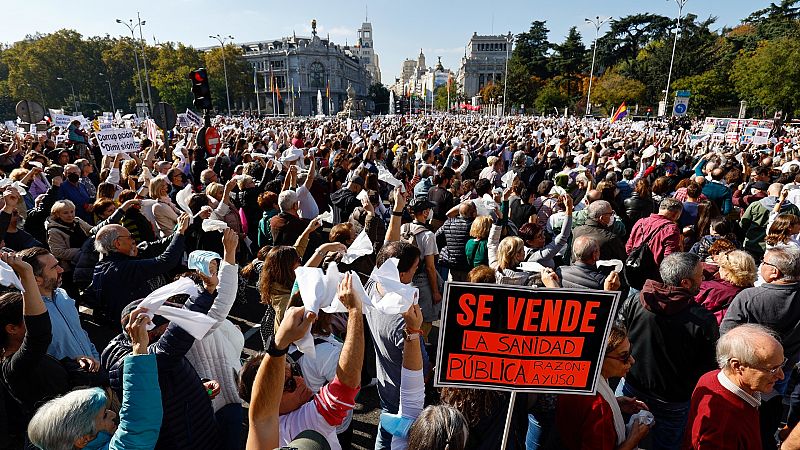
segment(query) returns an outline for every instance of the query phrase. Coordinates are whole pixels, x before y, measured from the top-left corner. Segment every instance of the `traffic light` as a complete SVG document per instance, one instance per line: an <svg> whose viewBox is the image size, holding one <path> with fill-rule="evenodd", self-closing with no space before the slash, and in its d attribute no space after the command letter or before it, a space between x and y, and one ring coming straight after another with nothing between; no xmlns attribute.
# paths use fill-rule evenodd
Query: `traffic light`
<svg viewBox="0 0 800 450"><path fill-rule="evenodd" d="M212 109L212 105L211 96L207 72L205 68L200 68L190 72L189 75L192 85L192 93L194 98L193 103L196 108L200 110L208 110Z"/></svg>

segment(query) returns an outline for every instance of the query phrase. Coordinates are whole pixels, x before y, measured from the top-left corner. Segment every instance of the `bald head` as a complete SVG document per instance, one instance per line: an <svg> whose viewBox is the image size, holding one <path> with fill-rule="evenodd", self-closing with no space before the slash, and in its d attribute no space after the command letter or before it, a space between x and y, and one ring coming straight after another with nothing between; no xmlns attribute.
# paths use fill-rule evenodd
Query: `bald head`
<svg viewBox="0 0 800 450"><path fill-rule="evenodd" d="M598 190L594 189L587 191L586 198L587 202L590 204L597 201L601 199L602 195L602 193Z"/></svg>
<svg viewBox="0 0 800 450"><path fill-rule="evenodd" d="M780 194L783 188L783 184L779 183L774 183L769 186L768 191L768 195L771 196L776 196L774 197L780 196Z"/></svg>
<svg viewBox="0 0 800 450"><path fill-rule="evenodd" d="M121 225L114 224L110 224L102 227L95 236L95 249L103 255L107 255L116 250L114 244L121 234L125 234L126 228Z"/></svg>
<svg viewBox="0 0 800 450"><path fill-rule="evenodd" d="M724 175L724 170L721 168L716 168L712 170L710 175L712 179L717 181L722 180L722 179Z"/></svg>
<svg viewBox="0 0 800 450"><path fill-rule="evenodd" d="M773 367L781 362L784 356L783 349L774 332L768 328L755 324L744 324L731 329L718 340L716 348L716 356L719 367L727 374L733 373L737 362L748 367Z"/></svg>

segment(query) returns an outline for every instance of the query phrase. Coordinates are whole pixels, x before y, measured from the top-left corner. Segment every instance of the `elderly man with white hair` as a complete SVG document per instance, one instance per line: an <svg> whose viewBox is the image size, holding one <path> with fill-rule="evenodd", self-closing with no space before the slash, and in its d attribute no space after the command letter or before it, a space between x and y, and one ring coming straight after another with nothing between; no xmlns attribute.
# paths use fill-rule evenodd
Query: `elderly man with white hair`
<svg viewBox="0 0 800 450"><path fill-rule="evenodd" d="M778 381L784 379L784 366L788 360L784 357L783 348L772 330L757 324L744 324L730 330L719 339L716 346L716 358L720 369L709 372L701 377L692 395L689 417L684 437L684 448L697 449L718 448L762 449L762 438L773 439L771 434L764 437L760 428L759 407L761 403L761 395L771 392Z"/></svg>

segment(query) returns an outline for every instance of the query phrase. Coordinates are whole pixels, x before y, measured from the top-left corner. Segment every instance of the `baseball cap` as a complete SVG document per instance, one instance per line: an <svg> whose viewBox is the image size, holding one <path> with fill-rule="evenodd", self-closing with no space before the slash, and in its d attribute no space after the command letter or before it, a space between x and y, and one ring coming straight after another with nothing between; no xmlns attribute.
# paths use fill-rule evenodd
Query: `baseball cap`
<svg viewBox="0 0 800 450"><path fill-rule="evenodd" d="M409 207L414 213L424 211L427 209L433 208L435 205L424 197L416 197L409 202Z"/></svg>
<svg viewBox="0 0 800 450"><path fill-rule="evenodd" d="M752 188L757 190L766 191L769 189L769 184L763 181L756 181L758 182L754 182L751 186Z"/></svg>
<svg viewBox="0 0 800 450"><path fill-rule="evenodd" d="M297 435L286 447L299 450L329 450L332 448L324 436L315 430L305 430Z"/></svg>

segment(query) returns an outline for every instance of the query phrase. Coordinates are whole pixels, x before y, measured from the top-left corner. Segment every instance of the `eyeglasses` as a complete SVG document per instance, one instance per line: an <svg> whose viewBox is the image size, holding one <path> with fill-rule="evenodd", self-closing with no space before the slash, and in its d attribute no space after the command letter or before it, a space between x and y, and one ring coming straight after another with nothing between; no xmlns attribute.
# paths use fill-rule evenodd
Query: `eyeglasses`
<svg viewBox="0 0 800 450"><path fill-rule="evenodd" d="M625 352L618 356L607 354L606 353L605 357L619 361L625 364L627 364L631 362L632 358L632 353L630 352Z"/></svg>
<svg viewBox="0 0 800 450"><path fill-rule="evenodd" d="M765 261L762 261L762 265L764 265L772 267L778 271L780 272L780 270L776 265L769 263Z"/></svg>
<svg viewBox="0 0 800 450"><path fill-rule="evenodd" d="M788 358L784 358L782 363L779 365L773 368L763 368L752 366L747 366L756 370L771 374L772 375L776 375L779 370L782 370L788 361Z"/></svg>

